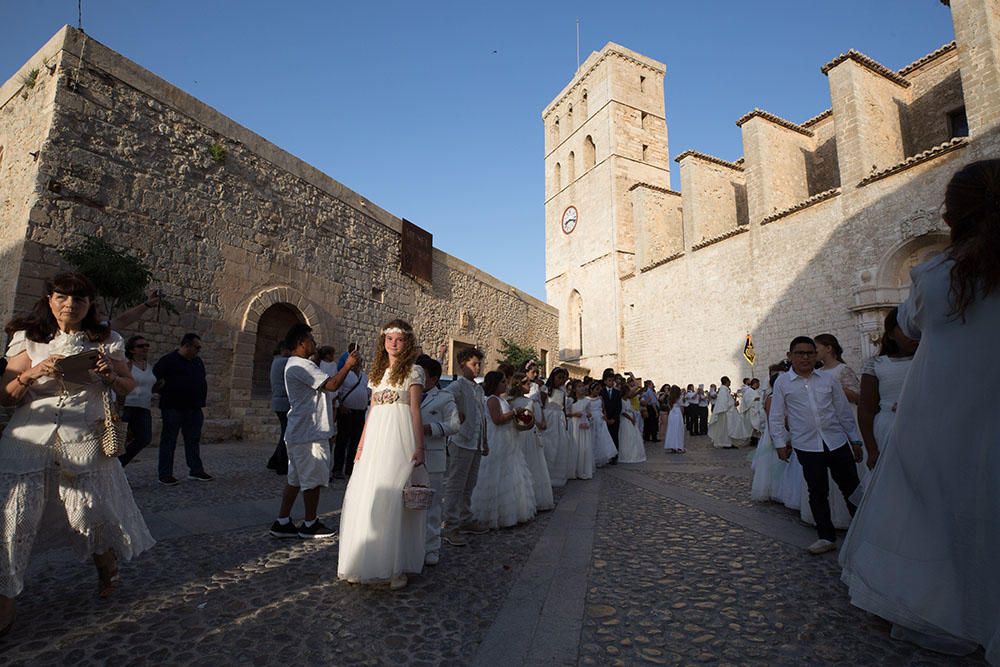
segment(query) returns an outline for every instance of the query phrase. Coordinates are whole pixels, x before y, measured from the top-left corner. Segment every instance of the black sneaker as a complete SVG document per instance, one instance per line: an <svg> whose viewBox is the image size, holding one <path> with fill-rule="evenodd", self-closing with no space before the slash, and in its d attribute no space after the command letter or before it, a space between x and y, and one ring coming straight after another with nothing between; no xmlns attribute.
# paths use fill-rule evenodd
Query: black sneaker
<svg viewBox="0 0 1000 667"><path fill-rule="evenodd" d="M269 532L271 536L281 538L295 538L299 537L299 529L293 521L283 524L277 521L275 521L272 525Z"/></svg>
<svg viewBox="0 0 1000 667"><path fill-rule="evenodd" d="M160 477L159 482L164 485L171 486L178 485L179 481L173 476L166 477Z"/></svg>
<svg viewBox="0 0 1000 667"><path fill-rule="evenodd" d="M203 471L199 472L193 472L188 475L189 480L201 481L206 482L214 480L214 477L210 475Z"/></svg>
<svg viewBox="0 0 1000 667"><path fill-rule="evenodd" d="M306 526L305 522L302 523L297 533L300 538L307 539L329 539L335 536L335 532L325 526L318 520L311 526Z"/></svg>

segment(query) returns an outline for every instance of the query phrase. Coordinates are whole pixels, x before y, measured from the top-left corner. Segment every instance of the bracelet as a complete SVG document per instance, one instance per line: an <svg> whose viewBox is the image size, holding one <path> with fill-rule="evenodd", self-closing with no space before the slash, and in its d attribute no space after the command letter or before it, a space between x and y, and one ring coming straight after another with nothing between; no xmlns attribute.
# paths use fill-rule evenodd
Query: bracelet
<svg viewBox="0 0 1000 667"><path fill-rule="evenodd" d="M26 388L30 387L35 381L34 379L30 379L27 383L23 380L21 374L15 376L16 382L22 386Z"/></svg>

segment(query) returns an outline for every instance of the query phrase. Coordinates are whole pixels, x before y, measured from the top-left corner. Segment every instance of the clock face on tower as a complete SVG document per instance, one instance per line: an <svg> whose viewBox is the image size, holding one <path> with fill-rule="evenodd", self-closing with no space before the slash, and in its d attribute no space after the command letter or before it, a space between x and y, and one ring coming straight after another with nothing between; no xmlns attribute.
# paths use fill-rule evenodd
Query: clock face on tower
<svg viewBox="0 0 1000 667"><path fill-rule="evenodd" d="M562 215L561 224L562 230L565 234L569 234L573 232L577 225L578 219L578 213L576 207L571 205L567 207Z"/></svg>

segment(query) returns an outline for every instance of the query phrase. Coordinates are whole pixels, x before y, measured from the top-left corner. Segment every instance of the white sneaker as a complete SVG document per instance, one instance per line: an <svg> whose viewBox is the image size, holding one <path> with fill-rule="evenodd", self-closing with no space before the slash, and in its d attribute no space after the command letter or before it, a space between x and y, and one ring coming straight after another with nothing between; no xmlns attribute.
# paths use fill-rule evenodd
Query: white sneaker
<svg viewBox="0 0 1000 667"><path fill-rule="evenodd" d="M430 566L436 566L439 562L439 552L430 552L425 555L425 559L424 564Z"/></svg>
<svg viewBox="0 0 1000 667"><path fill-rule="evenodd" d="M390 583L390 590L398 590L406 587L408 583L408 579L406 574L400 574L391 578Z"/></svg>
<svg viewBox="0 0 1000 667"><path fill-rule="evenodd" d="M836 544L832 541L824 539L819 539L806 549L813 555L817 555L832 551L836 549Z"/></svg>

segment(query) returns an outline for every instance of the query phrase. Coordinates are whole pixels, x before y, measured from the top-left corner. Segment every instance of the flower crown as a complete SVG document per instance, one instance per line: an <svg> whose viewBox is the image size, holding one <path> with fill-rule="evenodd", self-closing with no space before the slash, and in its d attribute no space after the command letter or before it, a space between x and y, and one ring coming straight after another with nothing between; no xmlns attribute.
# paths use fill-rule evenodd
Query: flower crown
<svg viewBox="0 0 1000 667"><path fill-rule="evenodd" d="M381 331L382 335L395 334L406 334L407 332L401 328L397 327L390 327Z"/></svg>

